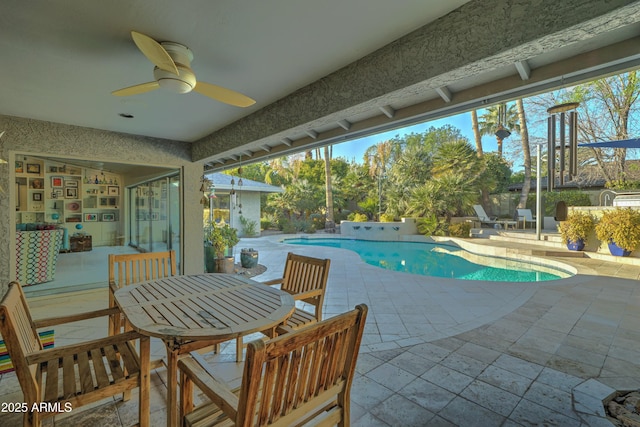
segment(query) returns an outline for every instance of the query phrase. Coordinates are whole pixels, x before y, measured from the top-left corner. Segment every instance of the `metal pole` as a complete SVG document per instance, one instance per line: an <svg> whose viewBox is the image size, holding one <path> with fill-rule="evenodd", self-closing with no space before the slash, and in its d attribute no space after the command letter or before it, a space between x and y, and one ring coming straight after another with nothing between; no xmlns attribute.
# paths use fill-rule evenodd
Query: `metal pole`
<svg viewBox="0 0 640 427"><path fill-rule="evenodd" d="M541 240L541 232L543 215L542 210L541 183L542 182L541 175L541 149L542 145L538 143L536 152L537 156L536 165L536 240Z"/></svg>

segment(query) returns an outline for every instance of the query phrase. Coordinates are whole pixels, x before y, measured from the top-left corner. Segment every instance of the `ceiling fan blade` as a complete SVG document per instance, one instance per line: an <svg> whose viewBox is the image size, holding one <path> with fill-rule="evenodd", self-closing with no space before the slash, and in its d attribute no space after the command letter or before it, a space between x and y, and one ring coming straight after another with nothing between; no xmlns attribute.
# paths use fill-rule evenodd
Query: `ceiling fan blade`
<svg viewBox="0 0 640 427"><path fill-rule="evenodd" d="M256 101L238 92L212 84L198 81L193 90L199 93L224 103L240 107L248 107L256 103Z"/></svg>
<svg viewBox="0 0 640 427"><path fill-rule="evenodd" d="M150 37L144 34L135 31L131 31L132 38L139 49L154 65L163 70L178 75L178 71L174 61L162 45Z"/></svg>
<svg viewBox="0 0 640 427"><path fill-rule="evenodd" d="M154 82L149 82L132 86L117 90L112 92L112 95L119 96L126 96L139 94L151 91L160 87L157 81L152 81Z"/></svg>

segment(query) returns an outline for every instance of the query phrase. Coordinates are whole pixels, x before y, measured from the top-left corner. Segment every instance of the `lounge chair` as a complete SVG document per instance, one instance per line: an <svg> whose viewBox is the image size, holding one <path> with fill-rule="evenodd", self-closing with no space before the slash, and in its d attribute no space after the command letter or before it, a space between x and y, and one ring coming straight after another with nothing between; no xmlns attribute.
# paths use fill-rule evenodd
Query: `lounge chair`
<svg viewBox="0 0 640 427"><path fill-rule="evenodd" d="M531 209L516 209L516 220L520 223L522 223L522 228L525 229L527 228L527 225L531 224L532 229L536 222L536 218L532 214Z"/></svg>
<svg viewBox="0 0 640 427"><path fill-rule="evenodd" d="M488 224L492 226L493 228L497 224L499 224L498 220L497 222L497 217L489 217L486 213L483 207L484 206L477 204L479 205L473 205L473 208L476 213L477 219L480 223L482 227L483 224Z"/></svg>

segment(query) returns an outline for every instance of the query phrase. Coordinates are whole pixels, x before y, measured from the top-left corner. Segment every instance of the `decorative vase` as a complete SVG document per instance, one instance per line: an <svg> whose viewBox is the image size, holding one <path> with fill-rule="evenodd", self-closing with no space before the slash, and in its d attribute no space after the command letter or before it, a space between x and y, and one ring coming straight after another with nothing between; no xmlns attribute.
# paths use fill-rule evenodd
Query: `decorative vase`
<svg viewBox="0 0 640 427"><path fill-rule="evenodd" d="M259 255L257 251L251 249L245 250L244 248L241 252L241 264L243 268L252 268L257 266L258 262L258 257Z"/></svg>
<svg viewBox="0 0 640 427"><path fill-rule="evenodd" d="M574 251L581 251L585 248L585 243L583 239L579 239L576 241L568 241L567 246L568 249Z"/></svg>
<svg viewBox="0 0 640 427"><path fill-rule="evenodd" d="M611 241L608 244L609 252L610 250L611 255L616 256L620 256L625 257L630 255L632 251L628 251L618 246L615 242Z"/></svg>

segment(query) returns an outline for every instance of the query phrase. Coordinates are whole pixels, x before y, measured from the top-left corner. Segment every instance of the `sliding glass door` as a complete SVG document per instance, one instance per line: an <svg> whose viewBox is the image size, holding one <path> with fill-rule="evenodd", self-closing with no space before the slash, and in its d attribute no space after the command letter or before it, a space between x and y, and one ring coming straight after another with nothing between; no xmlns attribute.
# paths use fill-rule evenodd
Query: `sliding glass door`
<svg viewBox="0 0 640 427"><path fill-rule="evenodd" d="M180 246L180 181L179 174L148 181L129 188L130 211L129 218L129 240L131 245L137 248L142 252L149 252L173 249L178 251ZM177 259L181 259L177 253Z"/></svg>

